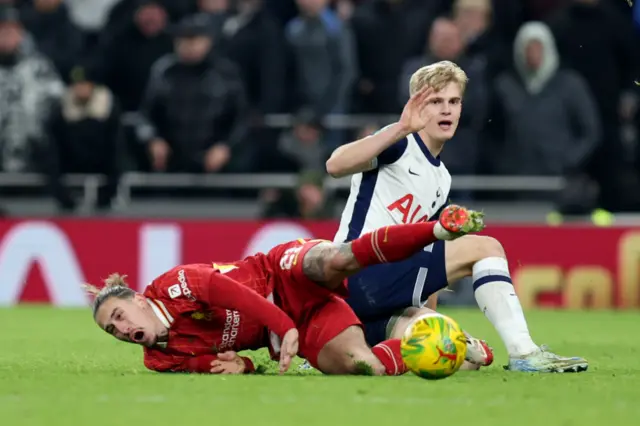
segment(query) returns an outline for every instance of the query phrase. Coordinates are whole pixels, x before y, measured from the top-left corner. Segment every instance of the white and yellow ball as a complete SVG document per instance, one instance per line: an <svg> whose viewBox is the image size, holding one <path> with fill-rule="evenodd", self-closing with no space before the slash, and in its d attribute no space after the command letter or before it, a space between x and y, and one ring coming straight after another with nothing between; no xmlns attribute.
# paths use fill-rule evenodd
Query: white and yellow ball
<svg viewBox="0 0 640 426"><path fill-rule="evenodd" d="M401 351L403 359L409 370L423 378L433 380L446 378L458 371L465 359L467 348L465 335L459 325L452 319L444 315L436 313L429 313L421 316L412 321L406 330L401 341Z"/></svg>

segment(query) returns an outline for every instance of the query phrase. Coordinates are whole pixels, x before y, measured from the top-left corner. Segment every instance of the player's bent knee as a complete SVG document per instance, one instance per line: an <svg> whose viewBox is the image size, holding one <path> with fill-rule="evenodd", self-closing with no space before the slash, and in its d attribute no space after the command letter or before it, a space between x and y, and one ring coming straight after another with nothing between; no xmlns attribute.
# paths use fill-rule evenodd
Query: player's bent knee
<svg viewBox="0 0 640 426"><path fill-rule="evenodd" d="M485 236L481 236L482 240L481 247L481 251L483 254L482 258L491 257L506 257L505 251L501 243L496 239L492 237Z"/></svg>
<svg viewBox="0 0 640 426"><path fill-rule="evenodd" d="M384 367L371 351L365 341L364 334L361 327L353 326L346 329L340 334L326 344L322 349L318 355L317 362L318 369L326 374L339 375L361 374L382 375L385 371Z"/></svg>
<svg viewBox="0 0 640 426"><path fill-rule="evenodd" d="M504 248L498 240L492 237L486 236L473 236L469 235L461 238L461 243L463 243L461 257L466 258L468 263L474 263L488 257L506 257Z"/></svg>
<svg viewBox="0 0 640 426"><path fill-rule="evenodd" d="M497 257L502 258L506 258L505 252L500 242L494 238L486 236L468 235L452 241L448 241L445 250L445 259L448 283L452 283L464 277L472 275L473 270L473 266L478 262L484 259Z"/></svg>
<svg viewBox="0 0 640 426"><path fill-rule="evenodd" d="M390 333L387 337L391 339L402 338L408 326L415 320L419 317L426 314L435 313L435 311L431 309L425 307L421 308L411 307L405 309L402 314L396 317L393 317L394 323Z"/></svg>

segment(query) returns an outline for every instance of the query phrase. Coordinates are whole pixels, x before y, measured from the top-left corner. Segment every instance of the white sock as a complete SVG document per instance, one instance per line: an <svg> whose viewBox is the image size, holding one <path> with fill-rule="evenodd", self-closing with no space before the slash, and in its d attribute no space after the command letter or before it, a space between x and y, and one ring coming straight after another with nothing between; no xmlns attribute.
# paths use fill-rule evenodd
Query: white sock
<svg viewBox="0 0 640 426"><path fill-rule="evenodd" d="M528 354L538 349L537 345L532 341L521 305L513 287L506 258L497 257L489 257L476 262L473 266L473 285L475 298L479 307L496 329L504 343L510 356L520 356Z"/></svg>

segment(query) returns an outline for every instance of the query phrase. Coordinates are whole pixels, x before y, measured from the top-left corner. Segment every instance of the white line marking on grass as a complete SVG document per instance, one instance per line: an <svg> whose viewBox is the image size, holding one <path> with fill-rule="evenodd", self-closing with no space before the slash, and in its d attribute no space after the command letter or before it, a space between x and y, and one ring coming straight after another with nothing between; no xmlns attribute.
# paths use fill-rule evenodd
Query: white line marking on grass
<svg viewBox="0 0 640 426"><path fill-rule="evenodd" d="M126 398L130 401L140 403L163 403L167 402L167 397L160 395L140 395L133 398ZM123 397L116 395L115 397L105 394L97 397L96 401L100 403L107 403L113 401L117 401L123 399Z"/></svg>

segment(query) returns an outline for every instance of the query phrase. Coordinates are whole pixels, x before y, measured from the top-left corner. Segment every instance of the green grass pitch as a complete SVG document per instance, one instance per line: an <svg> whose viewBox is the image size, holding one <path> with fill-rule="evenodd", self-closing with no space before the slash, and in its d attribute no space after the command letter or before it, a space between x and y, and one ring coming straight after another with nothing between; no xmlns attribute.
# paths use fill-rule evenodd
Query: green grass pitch
<svg viewBox="0 0 640 426"><path fill-rule="evenodd" d="M477 310L444 310L474 335L486 338L496 350L497 359L493 366L478 372L460 372L445 380L429 382L412 375L400 377L326 377L311 373L301 374L297 369L283 377L270 374L259 376L213 376L165 375L149 372L142 366L140 348L114 341L93 324L88 310L66 310L43 307L0 308L0 424L10 426L45 425L49 426L146 425L215 425L219 424L299 426L322 425L526 425L556 426L635 425L640 415L640 342L637 335L640 313L528 311L531 331L535 339L562 354L584 356L591 362L587 373L542 375L504 372L502 366L506 359L504 349L492 327ZM268 362L264 353L257 353L263 362Z"/></svg>

